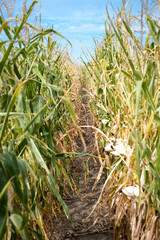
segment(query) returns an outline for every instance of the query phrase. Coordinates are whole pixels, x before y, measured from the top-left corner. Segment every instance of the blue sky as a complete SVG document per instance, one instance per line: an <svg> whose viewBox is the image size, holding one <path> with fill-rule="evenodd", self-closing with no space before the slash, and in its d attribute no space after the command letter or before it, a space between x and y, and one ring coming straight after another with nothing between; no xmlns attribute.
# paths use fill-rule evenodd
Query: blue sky
<svg viewBox="0 0 160 240"><path fill-rule="evenodd" d="M75 59L81 55L84 48L89 49L93 53L94 45L93 37L98 38L103 36L105 31L104 24L106 17L105 8L106 10L106 0L57 0L49 0L45 1L41 0L42 8L42 24L53 24L54 28L59 32L63 34L66 38L70 40L73 46L73 50L71 51L72 55ZM48 8L48 5L52 6L52 8Z"/></svg>
<svg viewBox="0 0 160 240"><path fill-rule="evenodd" d="M53 25L54 29L69 39L73 46L73 49L70 48L69 50L72 56L75 60L82 55L82 51L86 48L92 53L94 52L94 43L93 38L100 41L102 40L105 33L106 8L107 5L110 15L113 15L113 9L109 3L111 2L115 9L116 10L121 7L121 0L111 0L113 1L103 0L40 0L41 4L41 14L42 24L46 27L50 27ZM141 0L133 0L133 7L133 11L138 13L141 7ZM22 7L23 0L16 0L15 12ZM38 4L35 11L32 15L32 19L35 15L39 15L38 9L40 8ZM66 41L60 40L63 46L66 45ZM31 4L32 0L28 0L28 6Z"/></svg>

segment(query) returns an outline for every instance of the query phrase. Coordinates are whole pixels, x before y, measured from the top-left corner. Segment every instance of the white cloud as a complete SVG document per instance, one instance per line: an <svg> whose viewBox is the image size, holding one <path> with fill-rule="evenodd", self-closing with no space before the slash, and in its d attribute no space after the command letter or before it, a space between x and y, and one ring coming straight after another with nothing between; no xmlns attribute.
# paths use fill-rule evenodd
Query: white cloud
<svg viewBox="0 0 160 240"><path fill-rule="evenodd" d="M90 36L90 34L95 33L100 33L104 32L105 28L104 24L99 24L93 23L95 24L89 23L87 24L83 24L78 26L76 25L72 25L67 28L66 31L74 33L81 33L81 32L86 34L87 32Z"/></svg>
<svg viewBox="0 0 160 240"><path fill-rule="evenodd" d="M76 23L83 22L100 22L105 21L106 17L106 15L105 11L96 10L90 9L79 11L74 11L70 14L62 15L54 13L48 10L43 11L43 9L41 10L42 18L42 19L52 21L58 21L62 22L69 21Z"/></svg>
<svg viewBox="0 0 160 240"><path fill-rule="evenodd" d="M88 48L90 52L93 52L94 46L94 42L92 36L95 38L99 36L103 36L105 33L105 23L106 17L105 8L97 8L93 3L93 5L87 8L82 8L82 6L79 8L73 8L73 12L72 10L67 8L65 12L64 7L61 11L54 9L54 13L52 8L51 8L43 10L43 7L41 11L42 20L42 24L47 22L50 26L53 24L54 29L58 32L65 36L66 38L70 40L73 46L72 53L74 57L81 55L82 51L82 49ZM66 42L64 42L65 46Z"/></svg>

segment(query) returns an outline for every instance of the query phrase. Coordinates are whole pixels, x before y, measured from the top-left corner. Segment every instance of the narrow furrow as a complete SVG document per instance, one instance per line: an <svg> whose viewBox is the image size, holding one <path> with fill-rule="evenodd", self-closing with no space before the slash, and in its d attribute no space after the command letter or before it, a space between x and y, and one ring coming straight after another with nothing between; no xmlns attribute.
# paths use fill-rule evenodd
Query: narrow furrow
<svg viewBox="0 0 160 240"><path fill-rule="evenodd" d="M71 216L73 224L68 220L64 218L60 223L55 221L55 227L56 231L52 235L52 239L59 240L65 240L69 239L76 240L74 239L83 240L85 239L90 240L98 239L101 240L109 240L113 239L113 231L109 223L109 217L105 216L107 214L102 209L98 209L89 217L88 217L97 201L105 180L103 176L93 191L92 189L99 171L99 166L93 157L82 156L78 158L73 162L72 169L72 174L73 180L77 187L77 189L74 193L70 191L69 196L65 200L68 206ZM81 125L92 125L93 123L90 111L89 110L89 98L86 91L82 91L82 95L85 95L82 99L81 112ZM86 152L92 154L96 154L95 139L95 132L90 128L85 128L85 130L82 130L84 139L86 144ZM77 147L76 151L80 153L84 153L84 147L81 140L78 135L76 142L77 142ZM88 167L88 171L86 170Z"/></svg>

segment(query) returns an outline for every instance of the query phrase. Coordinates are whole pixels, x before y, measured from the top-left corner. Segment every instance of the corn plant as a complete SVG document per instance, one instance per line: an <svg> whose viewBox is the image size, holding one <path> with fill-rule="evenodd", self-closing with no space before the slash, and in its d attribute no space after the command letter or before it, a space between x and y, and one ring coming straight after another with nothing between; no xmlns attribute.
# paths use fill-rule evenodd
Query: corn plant
<svg viewBox="0 0 160 240"><path fill-rule="evenodd" d="M6 20L0 17L0 34L3 30L7 39L1 39L0 46L0 154L0 204L1 208L0 213L0 239L19 239L19 235L23 239L49 239L43 216L47 216L48 220L58 216L57 210L61 214L63 211L69 219L70 215L67 206L63 200L63 190L67 184L71 187L69 166L70 162L70 156L64 152L70 151L70 143L71 137L67 132L72 122L76 125L76 118L69 97L69 93L71 86L71 78L65 66L65 59L62 52L59 48L57 41L52 38L52 34L64 37L52 29L39 29L35 28L28 23L28 19L37 1L34 1L31 5L27 12L23 14L22 19L14 18ZM24 38L23 33L24 28L30 31L34 30L35 34ZM63 143L59 142L61 135L65 135ZM13 22L12 27L7 24L11 21Z"/></svg>
<svg viewBox="0 0 160 240"><path fill-rule="evenodd" d="M98 203L103 205L103 201L108 201L116 213L113 217L115 225L115 232L118 227L123 226L124 220L130 222L128 237L132 239L157 239L159 238L160 196L160 168L159 145L160 141L159 136L160 117L159 112L159 55L160 46L159 41L159 22L148 15L146 17L147 34L145 36L145 43L140 42L140 38L132 29L132 23L137 24L136 19L125 12L121 11L115 20L111 20L109 14L107 14L106 29L106 36L103 42L96 50L95 55L92 59L86 66L88 71L94 82L94 97L91 104L95 116L100 120L99 127L101 131L100 140L101 145L104 149L104 155L106 162L106 168L108 172L108 176L103 189L107 193L102 193ZM129 216L126 215L129 210ZM114 237L118 239L118 235Z"/></svg>

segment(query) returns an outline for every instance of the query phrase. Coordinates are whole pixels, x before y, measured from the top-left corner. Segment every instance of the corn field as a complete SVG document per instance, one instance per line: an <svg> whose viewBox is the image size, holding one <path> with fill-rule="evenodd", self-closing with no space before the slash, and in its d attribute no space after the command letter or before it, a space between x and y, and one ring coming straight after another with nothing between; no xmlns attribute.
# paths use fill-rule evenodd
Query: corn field
<svg viewBox="0 0 160 240"><path fill-rule="evenodd" d="M90 215L99 207L105 210L106 202L108 207L106 211L112 212L110 220L113 224L115 239L120 239L120 231L125 229L125 239L140 240L158 240L160 236L160 102L160 32L159 19L154 18L153 14L145 14L146 34L137 34L133 27L137 24L142 25L142 14L140 21L125 11L124 6L113 20L107 11L107 19L105 23L105 35L102 43L96 46L95 53L87 63L83 61L83 66L75 66L66 52L62 50L55 36L64 37L52 29L40 29L30 24L28 19L38 1L33 1L28 10L24 12L21 19L17 17L5 19L0 16L0 32L6 38L0 36L0 208L0 239L49 239L45 224L45 216L51 223L53 218L59 218L63 215L72 221L69 209L63 197L65 190L69 188L73 191L75 187L72 177L71 166L76 159L75 146L75 136L79 135L85 149L85 141L83 134L84 128L93 128L97 134L95 144L98 148L97 158L100 164L97 180L105 173L105 181L98 199ZM90 110L93 118L93 125L81 126L78 116L78 108L76 103L81 97L75 96L80 85L86 88L89 93Z"/></svg>
<svg viewBox="0 0 160 240"><path fill-rule="evenodd" d="M160 121L159 112L159 72L160 54L159 49L160 45L159 38L160 30L158 22L148 15L145 18L148 30L144 45L132 30L131 21L134 25L136 20L129 15L121 10L113 23L108 13L106 24L106 36L101 46L97 48L95 55L91 61L86 66L92 80L90 84L94 90L92 95L92 108L97 120L100 120L98 127L101 131L99 134L99 141L101 146L104 150L105 166L108 171L108 177L102 190L101 195L97 203L103 205L107 201L111 209L115 213L113 217L115 228L120 229L126 220L126 215L129 220L130 225L128 239L143 239L159 239L159 235L160 199L160 185L159 128ZM119 239L117 234L116 239Z"/></svg>

